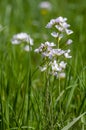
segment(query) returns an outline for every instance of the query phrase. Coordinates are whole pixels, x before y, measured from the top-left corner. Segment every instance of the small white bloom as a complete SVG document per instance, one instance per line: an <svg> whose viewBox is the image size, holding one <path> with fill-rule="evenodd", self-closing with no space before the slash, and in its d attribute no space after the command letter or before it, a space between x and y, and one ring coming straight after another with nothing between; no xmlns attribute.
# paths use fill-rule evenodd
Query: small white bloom
<svg viewBox="0 0 86 130"><path fill-rule="evenodd" d="M64 54L65 58L72 58L72 56L71 56L67 53Z"/></svg>
<svg viewBox="0 0 86 130"><path fill-rule="evenodd" d="M33 40L29 35L29 41L31 46L33 46Z"/></svg>
<svg viewBox="0 0 86 130"><path fill-rule="evenodd" d="M46 26L46 28L52 28L52 24L48 23Z"/></svg>
<svg viewBox="0 0 86 130"><path fill-rule="evenodd" d="M52 8L51 3L47 1L44 1L39 4L39 8L49 10L53 9Z"/></svg>
<svg viewBox="0 0 86 130"><path fill-rule="evenodd" d="M24 50L28 52L29 51L32 49L29 45L26 45L24 48Z"/></svg>
<svg viewBox="0 0 86 130"><path fill-rule="evenodd" d="M21 43L20 41L13 38L12 41L11 39L12 44L17 45Z"/></svg>
<svg viewBox="0 0 86 130"><path fill-rule="evenodd" d="M64 28L63 27L59 25L55 25L56 29L58 29L58 31L63 32Z"/></svg>
<svg viewBox="0 0 86 130"><path fill-rule="evenodd" d="M62 23L68 20L66 19L68 18L64 18L61 16L55 19L56 23L61 23L62 21Z"/></svg>
<svg viewBox="0 0 86 130"><path fill-rule="evenodd" d="M58 71L58 72L62 70L62 69L58 64L55 59L54 62L51 62L52 70L53 71Z"/></svg>
<svg viewBox="0 0 86 130"><path fill-rule="evenodd" d="M45 46L46 45L49 47L57 46L52 42L47 42L49 41L45 42Z"/></svg>
<svg viewBox="0 0 86 130"><path fill-rule="evenodd" d="M55 73L53 70L51 74L56 77L58 77L58 72L55 71Z"/></svg>
<svg viewBox="0 0 86 130"><path fill-rule="evenodd" d="M39 53L39 48L37 49L35 49L34 52Z"/></svg>
<svg viewBox="0 0 86 130"><path fill-rule="evenodd" d="M68 64L63 61L62 60L59 64L60 67L64 69L66 68L66 64Z"/></svg>
<svg viewBox="0 0 86 130"><path fill-rule="evenodd" d="M67 36L68 35L69 35L73 33L73 31L72 30L66 29Z"/></svg>
<svg viewBox="0 0 86 130"><path fill-rule="evenodd" d="M51 57L50 54L51 56L50 52L51 54L52 47L57 46L52 42L50 42L46 41L48 42L43 43L45 44L41 43L40 47L34 50L34 52L39 53L41 53L43 57Z"/></svg>
<svg viewBox="0 0 86 130"><path fill-rule="evenodd" d="M65 22L64 23L60 23L61 26L65 29L66 29L71 26Z"/></svg>
<svg viewBox="0 0 86 130"><path fill-rule="evenodd" d="M71 58L73 57L69 55L70 51L70 49L67 50L67 52L66 50L64 54L65 58Z"/></svg>
<svg viewBox="0 0 86 130"><path fill-rule="evenodd" d="M52 32L51 35L56 38L58 37L58 33L54 32Z"/></svg>
<svg viewBox="0 0 86 130"><path fill-rule="evenodd" d="M52 26L56 23L55 19L51 19L50 21L46 26L46 28L52 28Z"/></svg>
<svg viewBox="0 0 86 130"><path fill-rule="evenodd" d="M58 74L58 77L61 78L61 79L66 77L66 74L63 72L62 72Z"/></svg>
<svg viewBox="0 0 86 130"><path fill-rule="evenodd" d="M12 39L12 41L11 39L12 44L19 44L23 42L30 43L28 44L33 45L33 41L31 37L29 37L31 36L26 33L22 32L23 33L15 34Z"/></svg>
<svg viewBox="0 0 86 130"><path fill-rule="evenodd" d="M60 49L53 49L52 52L53 50L53 55L58 56L62 56L60 55L64 54L65 51Z"/></svg>
<svg viewBox="0 0 86 130"><path fill-rule="evenodd" d="M69 45L73 42L72 39L67 39L69 40L65 43L68 45Z"/></svg>

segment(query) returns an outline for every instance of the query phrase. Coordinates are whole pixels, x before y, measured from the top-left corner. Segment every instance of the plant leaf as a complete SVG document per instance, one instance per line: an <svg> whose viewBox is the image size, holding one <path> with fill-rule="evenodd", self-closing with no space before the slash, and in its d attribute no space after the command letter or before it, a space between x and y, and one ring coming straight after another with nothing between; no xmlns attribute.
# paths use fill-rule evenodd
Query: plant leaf
<svg viewBox="0 0 86 130"><path fill-rule="evenodd" d="M60 130L67 130L73 126L80 118L86 114L86 112L85 112L76 118L74 118L72 122L71 122L63 128Z"/></svg>

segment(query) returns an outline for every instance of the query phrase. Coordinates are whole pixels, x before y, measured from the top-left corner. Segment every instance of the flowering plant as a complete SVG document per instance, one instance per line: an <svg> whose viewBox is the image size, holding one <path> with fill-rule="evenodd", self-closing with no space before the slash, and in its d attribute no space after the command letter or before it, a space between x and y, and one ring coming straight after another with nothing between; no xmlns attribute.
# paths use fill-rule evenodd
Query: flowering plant
<svg viewBox="0 0 86 130"><path fill-rule="evenodd" d="M67 20L67 18L64 18L60 16L61 17L59 17L55 19L51 19L49 23L46 26L46 28L54 28L56 31L51 32L51 36L55 38L57 42L57 44L56 44L52 42L46 41L45 43L41 43L40 47L39 47L36 49L35 50L36 53L40 53L42 56L44 61L45 61L43 65L44 66L40 66L40 69L42 72L48 70L48 73L54 75L52 76L56 76L58 78L64 78L65 76L65 70L67 63L66 64L65 59L68 59L73 57L70 55L70 51L72 50L68 49L65 50L60 47L61 43L61 40L65 38L65 35L69 35L73 33L73 31L69 29L70 25L66 22ZM69 45L73 42L72 41L71 39L67 39L67 40L64 45Z"/></svg>
<svg viewBox="0 0 86 130"><path fill-rule="evenodd" d="M22 48L26 51L30 51L32 49L33 43L33 39L30 37L31 36L26 33L23 32L13 35L12 40L11 39L12 44L17 45L23 43L25 43L24 47Z"/></svg>

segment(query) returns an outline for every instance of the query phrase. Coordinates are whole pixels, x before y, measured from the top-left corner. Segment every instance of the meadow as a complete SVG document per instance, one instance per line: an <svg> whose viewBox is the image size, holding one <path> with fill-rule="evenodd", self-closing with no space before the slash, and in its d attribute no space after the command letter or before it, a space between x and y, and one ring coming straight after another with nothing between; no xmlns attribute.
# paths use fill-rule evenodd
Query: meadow
<svg viewBox="0 0 86 130"><path fill-rule="evenodd" d="M86 44L86 0L46 0L50 3L51 7L49 10L40 8L40 3L44 1L41 0L0 0L0 130L86 130ZM67 19L68 24L71 24L70 29L73 30L73 34L69 37L74 41L68 48L72 51L70 53L72 58L66 60L67 66L65 69L66 64L64 63L63 69L64 67L66 76L62 78L56 78L54 74L49 75L49 71L48 67L45 72L40 71L40 67L47 61L43 61L43 59L40 54L37 54L34 50L38 48L41 44L47 41L56 42L56 40L50 35L51 31L46 26L51 19L55 19L61 16ZM13 36L22 32L28 34L33 40L33 45L30 51L25 50L24 46L27 43L17 44L19 45L12 44L12 40ZM47 68L50 64L48 58Z"/></svg>

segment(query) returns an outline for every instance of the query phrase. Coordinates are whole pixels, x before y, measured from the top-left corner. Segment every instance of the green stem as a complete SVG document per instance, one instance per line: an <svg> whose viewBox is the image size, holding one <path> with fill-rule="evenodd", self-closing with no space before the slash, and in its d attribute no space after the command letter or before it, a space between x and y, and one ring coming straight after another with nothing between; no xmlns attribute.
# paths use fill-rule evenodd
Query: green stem
<svg viewBox="0 0 86 130"><path fill-rule="evenodd" d="M58 81L59 79L59 95L60 97L61 90L60 79L59 77ZM59 101L59 105L60 111L61 113L61 101Z"/></svg>

